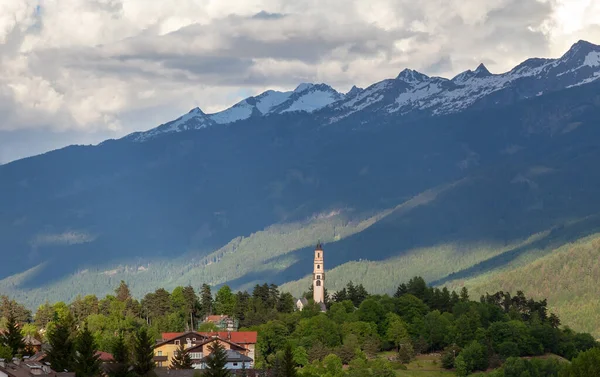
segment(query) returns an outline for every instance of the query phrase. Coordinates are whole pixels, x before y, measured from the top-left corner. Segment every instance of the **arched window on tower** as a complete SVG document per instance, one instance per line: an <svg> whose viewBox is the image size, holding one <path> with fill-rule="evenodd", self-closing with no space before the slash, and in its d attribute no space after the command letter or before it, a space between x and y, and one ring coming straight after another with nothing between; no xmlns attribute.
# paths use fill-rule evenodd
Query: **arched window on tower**
<svg viewBox="0 0 600 377"><path fill-rule="evenodd" d="M321 285L321 281L319 280L316 281L316 286L320 287Z"/></svg>
<svg viewBox="0 0 600 377"><path fill-rule="evenodd" d="M317 253L317 258L320 258L320 253Z"/></svg>
<svg viewBox="0 0 600 377"><path fill-rule="evenodd" d="M320 265L317 265L317 269L320 269Z"/></svg>

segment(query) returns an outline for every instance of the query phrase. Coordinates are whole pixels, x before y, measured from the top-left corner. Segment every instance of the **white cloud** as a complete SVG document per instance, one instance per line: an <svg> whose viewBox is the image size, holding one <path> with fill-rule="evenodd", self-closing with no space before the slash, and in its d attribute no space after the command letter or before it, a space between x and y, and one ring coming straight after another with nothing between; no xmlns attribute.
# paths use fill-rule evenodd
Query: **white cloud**
<svg viewBox="0 0 600 377"><path fill-rule="evenodd" d="M432 74L450 76L484 62L492 72L506 71L529 56L558 56L580 38L600 43L600 4L593 0L379 0L365 1L343 0L218 0L178 0L174 2L159 0L2 0L0 4L0 121L0 131L53 130L62 132L120 136L134 130L151 128L197 106L208 112L228 107L248 92L258 93L268 88L290 89L302 81L326 82L344 91L354 84L364 86L395 75L405 67L420 69Z"/></svg>

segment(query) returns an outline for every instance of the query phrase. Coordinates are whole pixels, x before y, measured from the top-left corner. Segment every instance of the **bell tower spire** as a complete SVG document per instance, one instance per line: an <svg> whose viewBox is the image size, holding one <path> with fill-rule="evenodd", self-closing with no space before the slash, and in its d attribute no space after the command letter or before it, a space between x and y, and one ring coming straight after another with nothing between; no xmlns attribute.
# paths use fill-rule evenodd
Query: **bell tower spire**
<svg viewBox="0 0 600 377"><path fill-rule="evenodd" d="M322 246L320 242L318 242L315 249L314 260L313 283L313 298L315 303L324 303L324 254Z"/></svg>

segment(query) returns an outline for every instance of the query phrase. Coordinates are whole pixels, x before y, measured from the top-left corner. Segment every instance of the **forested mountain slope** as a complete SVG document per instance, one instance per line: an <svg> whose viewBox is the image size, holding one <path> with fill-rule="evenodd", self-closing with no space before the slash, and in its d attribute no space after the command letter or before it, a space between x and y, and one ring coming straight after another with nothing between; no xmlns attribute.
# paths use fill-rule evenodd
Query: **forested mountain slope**
<svg viewBox="0 0 600 377"><path fill-rule="evenodd" d="M550 61L529 61L510 75L489 75L481 70L444 86L444 98L455 101L449 94L457 88L487 88L479 99L465 109L447 114L424 112L415 107L410 113L390 112L383 107L363 108L347 115L348 106L335 107L349 101L350 95L312 111L285 111L254 115L232 122L194 128L200 118L190 117L173 132L160 133L140 140L130 137L93 146L74 146L0 166L0 278L0 290L34 306L45 300L71 299L78 293L104 294L123 278L138 296L160 286L168 288L184 284L229 284L235 289L266 281L279 284L300 280L311 272L312 247L319 239L325 243L328 284L333 291L352 277L362 281L374 292L392 291L399 281L418 274L437 284L473 277L503 267L520 258L534 258L564 244L599 231L600 177L597 167L600 157L600 82L592 81L600 66L588 58L598 47L580 42L561 59ZM397 78L352 94L387 100L412 93L429 78L405 71ZM521 88L538 75L548 88L540 95L531 96ZM300 292L305 283L296 283L293 292ZM557 68L568 72L554 78ZM496 87L501 78L505 86Z"/></svg>

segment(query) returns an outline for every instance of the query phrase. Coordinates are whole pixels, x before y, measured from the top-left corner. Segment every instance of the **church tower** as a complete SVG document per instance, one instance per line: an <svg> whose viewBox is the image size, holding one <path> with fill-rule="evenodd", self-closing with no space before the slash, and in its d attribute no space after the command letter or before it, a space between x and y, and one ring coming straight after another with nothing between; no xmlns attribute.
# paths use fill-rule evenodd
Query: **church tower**
<svg viewBox="0 0 600 377"><path fill-rule="evenodd" d="M316 246L315 250L314 261L313 284L313 296L315 303L324 303L324 264L323 251L320 241Z"/></svg>

